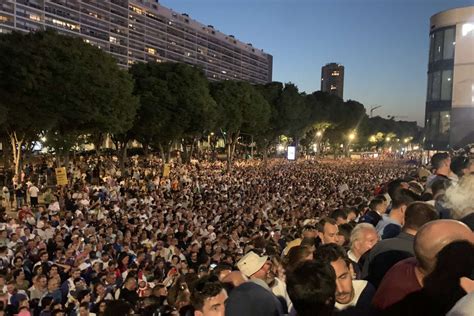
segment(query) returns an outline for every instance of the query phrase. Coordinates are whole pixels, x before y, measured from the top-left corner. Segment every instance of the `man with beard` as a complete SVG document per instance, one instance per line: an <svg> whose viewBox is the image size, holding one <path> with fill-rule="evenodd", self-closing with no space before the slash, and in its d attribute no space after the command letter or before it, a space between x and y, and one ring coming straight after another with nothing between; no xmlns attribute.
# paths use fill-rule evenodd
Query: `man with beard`
<svg viewBox="0 0 474 316"><path fill-rule="evenodd" d="M336 291L335 295L336 301L335 307L336 311L336 315L369 315L371 310L371 301L375 291L374 287L371 284L364 280L352 280L350 265L350 260L342 247L335 244L327 244L319 247L316 252L316 260L324 262L331 265L335 272L336 276Z"/></svg>

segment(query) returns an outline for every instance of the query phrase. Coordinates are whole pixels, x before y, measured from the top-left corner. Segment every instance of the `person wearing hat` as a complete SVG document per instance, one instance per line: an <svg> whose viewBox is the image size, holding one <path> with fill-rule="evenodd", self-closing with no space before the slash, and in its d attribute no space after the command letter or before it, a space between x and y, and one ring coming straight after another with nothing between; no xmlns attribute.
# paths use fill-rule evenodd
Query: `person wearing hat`
<svg viewBox="0 0 474 316"><path fill-rule="evenodd" d="M275 316L284 314L284 310L282 305L278 298L272 293L270 288L266 282L268 278L271 266L268 256L261 256L251 251L241 258L237 264L238 268L242 274L249 278L249 281L244 283L233 290L228 299L226 305L226 315L229 316L245 315L250 316L259 316L264 315Z"/></svg>

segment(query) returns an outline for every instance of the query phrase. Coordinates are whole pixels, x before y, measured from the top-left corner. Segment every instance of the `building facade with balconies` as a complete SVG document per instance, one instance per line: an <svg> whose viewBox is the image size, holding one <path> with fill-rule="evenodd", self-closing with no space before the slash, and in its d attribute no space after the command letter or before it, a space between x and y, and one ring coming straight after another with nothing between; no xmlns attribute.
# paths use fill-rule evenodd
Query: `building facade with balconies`
<svg viewBox="0 0 474 316"><path fill-rule="evenodd" d="M127 68L133 63L150 61L163 62L167 61L188 63L202 68L209 80L242 80L260 84L272 82L273 57L248 43L241 42L232 35L227 35L217 30L211 25L205 25L192 19L186 14L181 14L161 5L155 0L6 0L0 0L0 33L15 31L27 32L47 29L53 29L62 34L82 37L87 42L113 55L121 67Z"/></svg>

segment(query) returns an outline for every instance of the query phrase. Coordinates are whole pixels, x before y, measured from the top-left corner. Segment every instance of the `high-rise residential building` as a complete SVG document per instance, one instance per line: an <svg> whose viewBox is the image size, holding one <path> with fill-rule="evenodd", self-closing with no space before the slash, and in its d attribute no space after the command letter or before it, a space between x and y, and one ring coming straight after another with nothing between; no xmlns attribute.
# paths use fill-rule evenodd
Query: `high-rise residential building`
<svg viewBox="0 0 474 316"><path fill-rule="evenodd" d="M329 63L322 67L321 76L321 91L330 93L338 96L342 99L343 98L344 80L344 66L340 64L334 63Z"/></svg>
<svg viewBox="0 0 474 316"><path fill-rule="evenodd" d="M425 150L447 150L451 148L458 148L474 142L474 6L462 7L441 12L431 17L430 24L430 44L428 70L428 78L425 119Z"/></svg>
<svg viewBox="0 0 474 316"><path fill-rule="evenodd" d="M27 32L47 29L53 29L63 34L79 36L89 43L100 48L114 56L121 67L128 68L132 63L150 61L163 62L167 61L182 62L201 67L210 80L243 80L255 83L266 83L272 81L272 69L273 59L271 55L237 39L232 35L227 35L217 30L211 25L205 25L192 19L185 13L181 14L163 6L155 0L0 0L0 33L10 32L14 30Z"/></svg>

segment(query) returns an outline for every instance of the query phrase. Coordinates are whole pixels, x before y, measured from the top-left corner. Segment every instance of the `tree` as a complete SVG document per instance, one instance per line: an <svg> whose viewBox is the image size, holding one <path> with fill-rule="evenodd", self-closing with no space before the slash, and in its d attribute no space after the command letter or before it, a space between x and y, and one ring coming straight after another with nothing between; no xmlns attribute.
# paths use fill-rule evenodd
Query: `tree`
<svg viewBox="0 0 474 316"><path fill-rule="evenodd" d="M241 132L244 132L253 135L266 130L270 117L271 110L269 104L259 92L253 86L246 82L230 81L211 83L211 94L216 102L222 110L218 124L222 129L224 138L226 143L227 163L227 169L230 173L236 145Z"/></svg>
<svg viewBox="0 0 474 316"><path fill-rule="evenodd" d="M133 89L133 81L130 75L118 67L115 60L110 55L95 47L86 43L78 38L58 35L48 31L45 35L50 42L50 54L54 55L61 62L52 65L51 71L56 82L55 88L51 93L50 97L57 102L58 112L56 122L49 131L47 139L53 146L58 154L67 154L76 142L77 137L83 134L90 135L98 151L106 134L118 134L129 130L132 126L138 105L138 99L132 95ZM55 146L53 140L61 142L61 146ZM55 139L54 135L59 135L59 139ZM67 141L68 137L72 141Z"/></svg>
<svg viewBox="0 0 474 316"><path fill-rule="evenodd" d="M313 122L310 113L310 109L305 101L304 96L300 94L296 85L287 82L282 92L279 102L279 110L281 114L285 119L286 125L284 134L291 136L296 146L300 139L304 134L308 128Z"/></svg>
<svg viewBox="0 0 474 316"><path fill-rule="evenodd" d="M257 88L270 105L271 111L270 120L266 129L262 131L256 138L264 153L264 159L266 156L268 148L279 136L284 134L290 136L296 145L300 137L302 137L313 121L310 107L305 101L305 97L299 93L298 89L294 84L290 83L283 84L279 82L273 82L262 86L257 86Z"/></svg>
<svg viewBox="0 0 474 316"><path fill-rule="evenodd" d="M146 146L151 145L155 148L159 148L164 161L168 161L170 157L170 149L174 142L187 138L192 138L194 142L204 131L212 129L215 125L218 112L217 105L210 95L207 80L201 70L186 64L172 63L157 63L152 62L145 64L135 64L130 71L136 82L134 93L139 96L141 106L133 130L139 141Z"/></svg>
<svg viewBox="0 0 474 316"><path fill-rule="evenodd" d="M0 57L11 62L0 65L0 91L5 97L0 101L7 110L8 121L4 125L10 139L15 163L15 174L19 173L22 148L26 143L37 139L39 134L46 134L50 145L54 147L57 155L68 153L76 138L81 134L88 133L92 134L117 132L130 128L138 102L132 95L133 83L127 73L119 69L114 59L109 55L77 38L59 35L52 31L24 34L15 33L0 36Z"/></svg>
<svg viewBox="0 0 474 316"><path fill-rule="evenodd" d="M50 66L58 62L53 55L48 54L50 41L46 40L44 33L30 33L26 35L15 33L0 36L0 58L3 62L0 65L0 105L3 109L5 122L1 125L9 139L12 151L14 170L15 177L19 175L22 150L23 146L30 140L36 139L38 134L54 125L56 116L56 104L48 95L48 88L52 87L53 77Z"/></svg>
<svg viewBox="0 0 474 316"><path fill-rule="evenodd" d="M278 137L283 134L286 129L287 122L283 114L279 109L279 103L283 89L283 84L279 82L272 82L267 84L255 86L255 87L265 99L269 105L270 109L270 115L269 122L255 137L256 144L263 153L263 159L265 163L268 153L268 148L277 141Z"/></svg>

